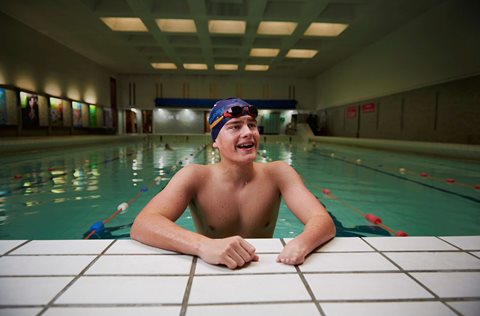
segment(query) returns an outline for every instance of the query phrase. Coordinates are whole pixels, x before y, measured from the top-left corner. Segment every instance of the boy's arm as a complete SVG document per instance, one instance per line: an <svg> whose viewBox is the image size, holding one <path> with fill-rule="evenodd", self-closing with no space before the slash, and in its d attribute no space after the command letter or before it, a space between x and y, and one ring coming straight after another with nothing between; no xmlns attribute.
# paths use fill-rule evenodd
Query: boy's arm
<svg viewBox="0 0 480 316"><path fill-rule="evenodd" d="M212 264L223 264L232 269L243 266L247 262L258 259L255 253L255 248L240 237L233 237L222 239L212 239L202 235L183 228L174 223L184 212L196 192L195 182L198 178L195 174L198 167L191 165L183 168L170 180L169 184L148 203L138 215L132 226L130 234L133 239L148 245L181 253L199 256L205 261Z"/></svg>
<svg viewBox="0 0 480 316"><path fill-rule="evenodd" d="M334 223L326 210L311 192L306 188L297 172L287 164L283 162L275 162L275 178L277 179L281 194L287 206L292 212L304 225L304 231L287 244L278 257L277 261L287 264L295 265L303 263L306 256L318 247L334 237L336 232Z"/></svg>

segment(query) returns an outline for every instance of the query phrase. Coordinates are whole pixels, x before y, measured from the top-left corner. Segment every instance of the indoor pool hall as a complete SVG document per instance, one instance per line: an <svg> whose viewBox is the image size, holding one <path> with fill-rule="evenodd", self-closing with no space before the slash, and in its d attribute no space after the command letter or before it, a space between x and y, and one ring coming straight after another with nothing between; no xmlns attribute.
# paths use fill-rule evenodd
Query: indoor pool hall
<svg viewBox="0 0 480 316"><path fill-rule="evenodd" d="M350 0L32 0L0 1L0 170L0 316L129 315L221 316L225 315L406 316L480 315L480 71L480 2L473 0Z"/></svg>

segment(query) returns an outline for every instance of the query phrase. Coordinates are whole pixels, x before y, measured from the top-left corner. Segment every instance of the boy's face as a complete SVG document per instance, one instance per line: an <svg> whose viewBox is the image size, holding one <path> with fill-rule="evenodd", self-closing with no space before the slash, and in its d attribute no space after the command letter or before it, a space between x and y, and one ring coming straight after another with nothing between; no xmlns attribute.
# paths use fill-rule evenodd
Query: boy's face
<svg viewBox="0 0 480 316"><path fill-rule="evenodd" d="M218 136L213 145L216 148L218 148L222 157L237 162L253 162L256 158L256 154L258 149L260 137L257 127L257 123L255 119L250 116L246 115L236 118L232 118L223 126L218 135Z"/></svg>

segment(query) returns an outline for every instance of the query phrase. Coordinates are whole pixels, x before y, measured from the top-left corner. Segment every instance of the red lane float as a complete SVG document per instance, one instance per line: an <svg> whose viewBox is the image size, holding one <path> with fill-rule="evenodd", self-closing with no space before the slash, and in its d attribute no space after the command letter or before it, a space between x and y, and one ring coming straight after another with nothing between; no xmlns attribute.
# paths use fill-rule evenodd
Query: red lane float
<svg viewBox="0 0 480 316"><path fill-rule="evenodd" d="M424 177L428 177L428 173L424 172L422 172L421 171L420 176Z"/></svg>
<svg viewBox="0 0 480 316"><path fill-rule="evenodd" d="M447 178L446 181L448 183L454 183L457 181L455 179L451 178Z"/></svg>
<svg viewBox="0 0 480 316"><path fill-rule="evenodd" d="M395 236L400 237L406 237L409 235L405 232L400 230L396 232L395 231Z"/></svg>
<svg viewBox="0 0 480 316"><path fill-rule="evenodd" d="M373 214L369 213L364 215L365 219L374 224L377 225L381 224L382 222L381 218L378 217Z"/></svg>

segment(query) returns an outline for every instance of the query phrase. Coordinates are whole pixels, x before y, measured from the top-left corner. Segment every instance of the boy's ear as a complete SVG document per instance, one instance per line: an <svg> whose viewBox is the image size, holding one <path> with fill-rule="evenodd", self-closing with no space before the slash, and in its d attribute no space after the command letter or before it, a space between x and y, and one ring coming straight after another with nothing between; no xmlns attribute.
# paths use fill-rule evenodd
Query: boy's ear
<svg viewBox="0 0 480 316"><path fill-rule="evenodd" d="M218 144L217 146L216 142L213 142L212 147L214 148L218 148Z"/></svg>

